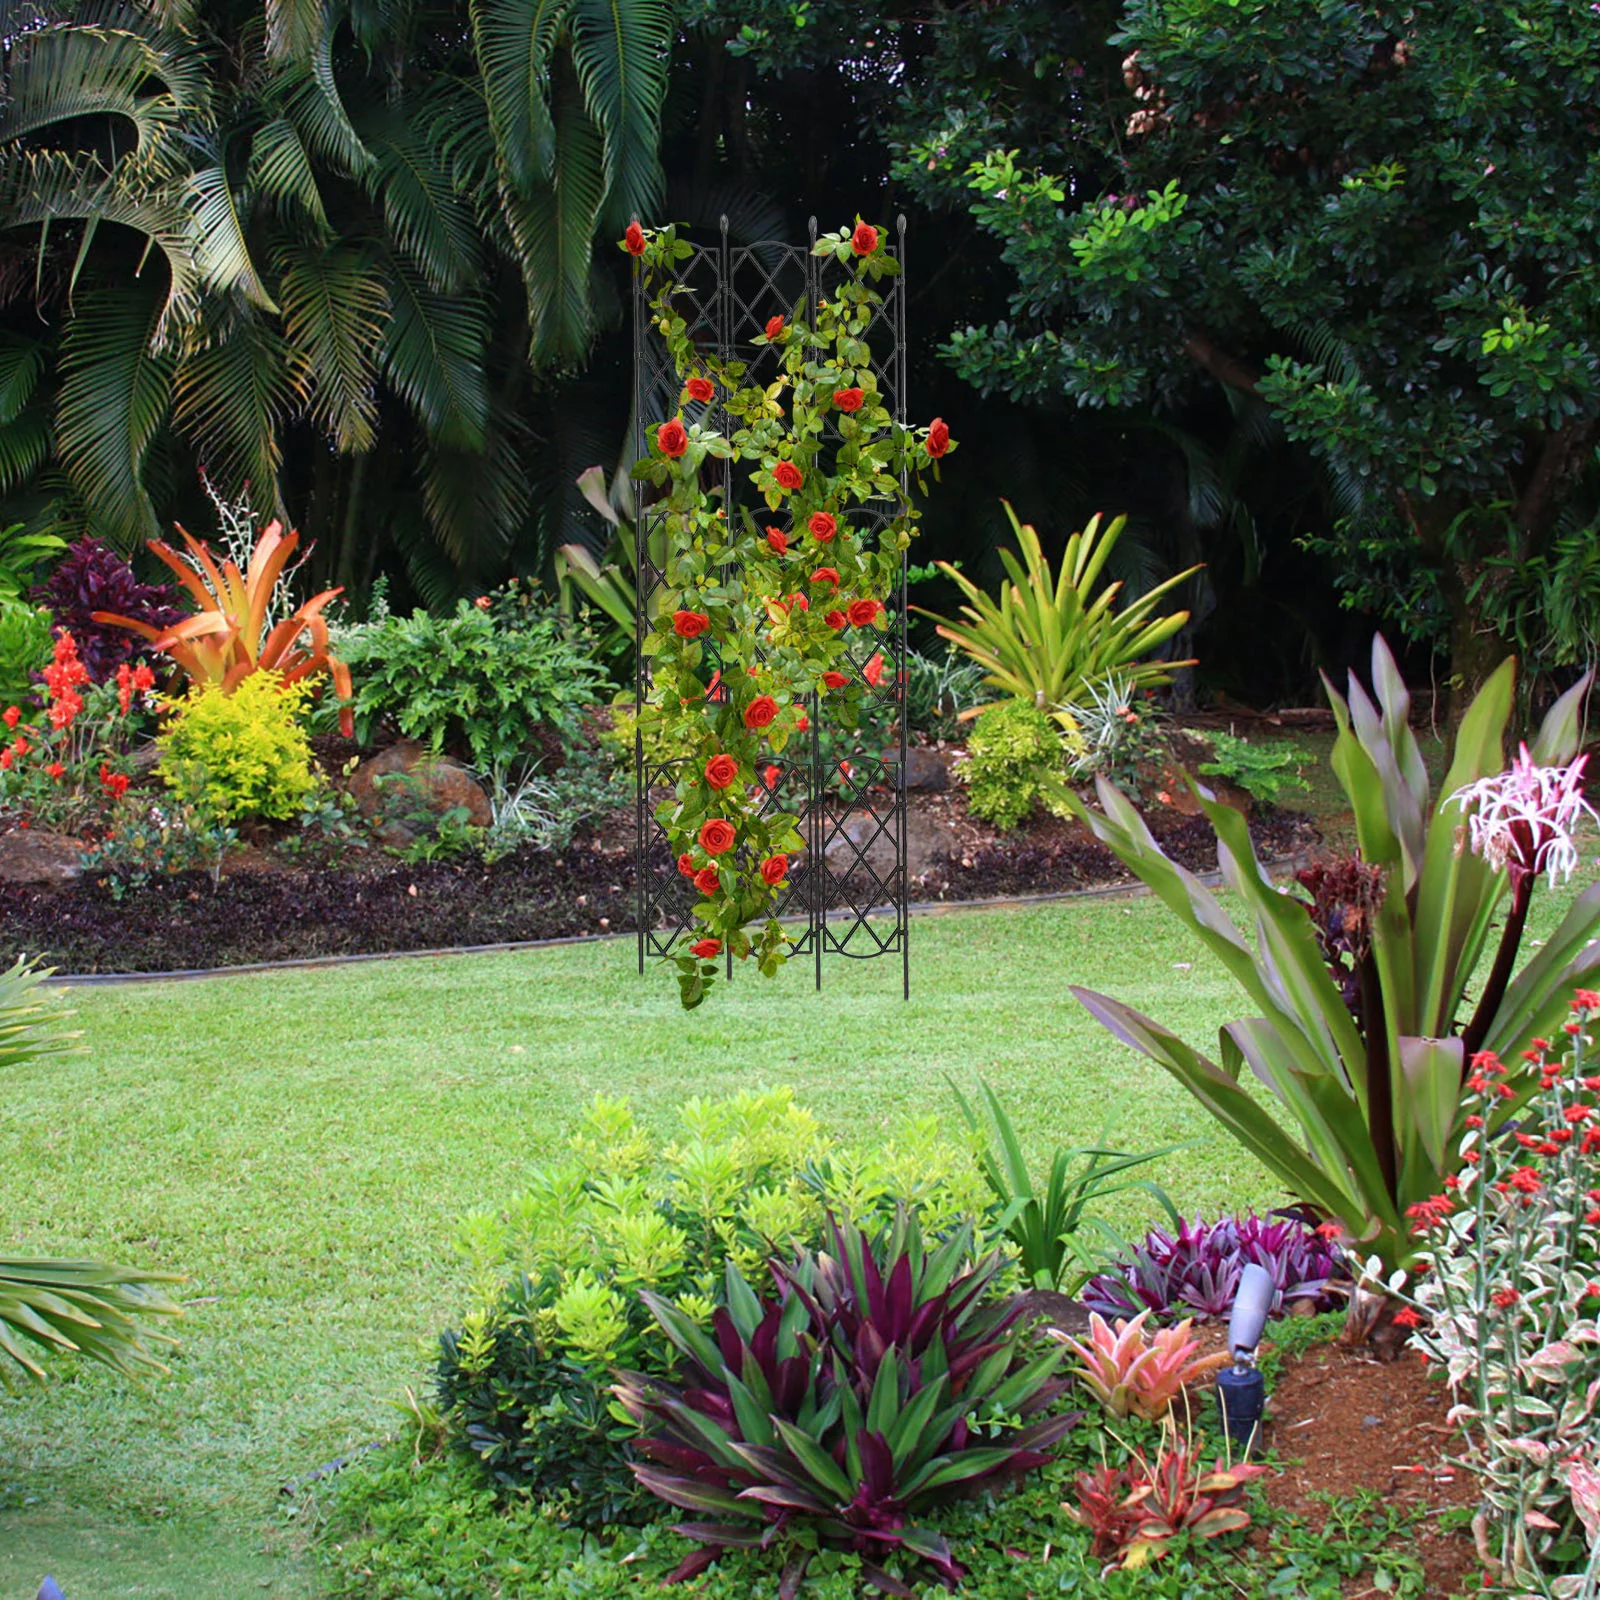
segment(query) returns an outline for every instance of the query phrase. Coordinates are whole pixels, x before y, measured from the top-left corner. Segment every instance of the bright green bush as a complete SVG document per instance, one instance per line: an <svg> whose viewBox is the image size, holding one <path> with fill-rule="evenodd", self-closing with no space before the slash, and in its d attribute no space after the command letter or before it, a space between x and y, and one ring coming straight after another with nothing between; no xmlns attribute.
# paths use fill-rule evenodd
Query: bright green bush
<svg viewBox="0 0 1600 1600"><path fill-rule="evenodd" d="M865 1151L838 1145L786 1089L685 1104L678 1136L663 1146L639 1128L626 1102L597 1099L567 1159L533 1173L526 1191L500 1211L465 1218L460 1244L473 1263L473 1303L459 1328L443 1335L436 1376L453 1430L505 1485L551 1497L563 1515L594 1525L646 1514L628 1466L630 1430L616 1427L607 1391L614 1368L668 1377L677 1365L673 1347L638 1296L650 1289L704 1325L725 1294L728 1262L746 1276L758 1275L772 1249L821 1245L828 1213L870 1229L892 1217L900 1201L914 1208L930 1233L984 1216L990 1196L965 1145L941 1140L932 1118L911 1122Z"/></svg>
<svg viewBox="0 0 1600 1600"><path fill-rule="evenodd" d="M1246 791L1252 798L1265 804L1275 805L1283 793L1292 790L1305 791L1310 787L1301 775L1301 767L1311 759L1307 751L1289 741L1250 741L1219 731L1206 735L1213 750L1213 760L1199 765L1200 774L1220 776Z"/></svg>
<svg viewBox="0 0 1600 1600"><path fill-rule="evenodd" d="M50 659L52 647L51 619L49 611L17 599L0 597L0 709L22 702L34 692L33 673L42 670Z"/></svg>
<svg viewBox="0 0 1600 1600"><path fill-rule="evenodd" d="M1049 781L1062 779L1067 752L1060 727L1049 715L1024 700L1014 699L986 708L975 721L968 742L968 753L955 769L968 785L968 811L1006 830L1019 825L1047 795Z"/></svg>
<svg viewBox="0 0 1600 1600"><path fill-rule="evenodd" d="M162 777L173 791L225 823L255 817L283 820L295 816L316 785L307 737L297 719L312 691L305 683L284 684L279 674L264 670L242 679L230 695L213 683L196 688L169 704L170 717L159 741Z"/></svg>
<svg viewBox="0 0 1600 1600"><path fill-rule="evenodd" d="M453 614L440 618L420 611L408 617L386 615L374 622L342 632L337 645L357 684L353 706L357 738L368 743L379 723L387 719L403 735L439 750L452 749L480 771L513 767L539 748L539 729L552 730L564 751L580 744L582 713L604 698L604 676L585 633L553 612L531 609L515 614L462 601Z"/></svg>

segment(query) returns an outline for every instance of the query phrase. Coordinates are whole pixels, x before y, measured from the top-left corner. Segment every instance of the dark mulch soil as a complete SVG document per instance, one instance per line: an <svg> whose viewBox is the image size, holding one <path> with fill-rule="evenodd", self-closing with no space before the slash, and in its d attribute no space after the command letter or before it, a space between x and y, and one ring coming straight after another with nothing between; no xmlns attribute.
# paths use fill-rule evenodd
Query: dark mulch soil
<svg viewBox="0 0 1600 1600"><path fill-rule="evenodd" d="M632 815L557 855L526 850L488 866L475 859L407 865L377 850L350 851L336 869L306 867L258 846L242 853L216 890L204 873L174 874L116 900L104 886L82 880L66 885L0 883L0 956L33 953L66 973L148 972L625 932L635 929ZM911 899L960 900L1077 889L1126 879L1118 863L1077 824L1048 819L1004 837L962 816L959 826L938 836L959 853L934 852L909 883ZM1151 822L1174 858L1197 871L1215 868L1215 843L1204 821L1165 811ZM1305 818L1278 812L1251 824L1262 855L1279 857L1304 847L1311 837ZM879 896L871 882L853 887L862 905ZM920 799L930 812L944 796Z"/></svg>
<svg viewBox="0 0 1600 1600"><path fill-rule="evenodd" d="M932 900L961 900L1082 889L1126 877L1116 860L1077 823L1051 820L1019 833L934 858L923 873L912 878L913 898ZM1215 834L1203 816L1184 816L1166 809L1145 819L1165 851L1179 864L1195 872L1215 871L1217 863ZM1251 819L1250 832L1257 851L1264 859L1281 859L1313 847L1321 837L1309 818L1293 812L1270 810Z"/></svg>

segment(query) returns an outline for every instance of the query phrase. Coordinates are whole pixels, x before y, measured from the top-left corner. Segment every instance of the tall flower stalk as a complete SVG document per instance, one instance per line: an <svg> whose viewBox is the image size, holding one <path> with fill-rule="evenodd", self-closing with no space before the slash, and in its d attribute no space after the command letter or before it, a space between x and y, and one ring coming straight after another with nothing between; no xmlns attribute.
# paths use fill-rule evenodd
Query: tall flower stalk
<svg viewBox="0 0 1600 1600"><path fill-rule="evenodd" d="M871 643L889 624L887 607L918 518L905 478L933 467L954 445L941 419L914 430L894 422L879 393L867 338L880 297L871 285L900 270L877 228L858 219L855 226L818 239L813 253L834 257L847 273L805 319L778 306L753 344L780 352L781 374L767 386L749 383L746 363L723 360L698 346L675 302L684 291L673 274L691 252L672 227L648 231L633 223L622 242L653 289L649 312L681 379L679 411L649 429L649 452L633 470L660 493L647 518L660 518L665 539L664 602L639 647L650 663L651 692L637 719L644 747L671 751L679 766L672 794L657 810L680 870L701 894L694 908L698 936L674 958L685 1007L699 1005L714 982L723 952L775 973L789 944L772 910L802 842L794 815L775 807L761 775L823 702L836 725L856 727L864 690L899 668ZM766 516L721 504L721 489L702 481L708 463L731 459L750 464L749 481ZM726 434L715 425L719 414L738 425Z"/></svg>

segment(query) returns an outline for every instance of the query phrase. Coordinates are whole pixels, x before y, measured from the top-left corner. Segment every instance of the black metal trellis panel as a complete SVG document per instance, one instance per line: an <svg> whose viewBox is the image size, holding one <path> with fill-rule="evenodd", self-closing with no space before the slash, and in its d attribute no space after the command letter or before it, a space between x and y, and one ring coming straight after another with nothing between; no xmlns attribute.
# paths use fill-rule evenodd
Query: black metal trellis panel
<svg viewBox="0 0 1600 1600"><path fill-rule="evenodd" d="M845 731L826 720L827 700L813 696L807 709L812 737L762 768L763 806L793 812L806 847L776 905L776 915L805 927L792 933L794 956L812 955L819 990L825 952L857 959L900 953L904 994L909 995L909 944L905 798L906 562L902 555L890 628L848 638L849 669L865 683L861 709L864 731L893 722L892 743L871 731L846 749ZM724 217L718 246L697 248L678 268L676 305L694 340L724 361L744 360L747 383L771 384L782 368L781 350L751 344L773 314L798 312L809 321L818 303L846 271L830 256L812 256L818 228L813 217L805 246L768 242L733 247ZM666 956L693 929L698 892L679 873L654 809L674 783L682 761L646 762L641 737L636 737L636 866L639 970L649 955ZM893 419L906 422L905 217L897 218L895 243L901 274L879 281L880 303L866 332L879 391ZM647 424L676 415L681 384L664 342L651 325L643 278L634 284L634 452L645 456ZM665 509L641 487L636 529L636 637L643 641L665 585ZM730 519L746 493L764 521L775 517L748 487L749 463L726 461L705 468L707 489L719 487ZM849 509L853 536L870 542L892 518L892 509L869 504ZM650 661L637 654L636 703L643 706L650 691ZM733 420L712 401L703 420L726 434ZM874 654L882 654L884 671L876 688L861 676Z"/></svg>

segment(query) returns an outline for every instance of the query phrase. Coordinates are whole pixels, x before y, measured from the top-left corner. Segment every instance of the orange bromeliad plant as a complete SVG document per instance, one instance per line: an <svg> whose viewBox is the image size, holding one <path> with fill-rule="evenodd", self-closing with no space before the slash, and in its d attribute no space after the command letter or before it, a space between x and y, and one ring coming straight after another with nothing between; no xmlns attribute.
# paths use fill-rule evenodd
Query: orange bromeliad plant
<svg viewBox="0 0 1600 1600"><path fill-rule="evenodd" d="M353 691L348 666L330 653L328 627L321 610L342 592L338 587L320 592L269 629L269 610L277 582L300 539L297 531L284 532L276 519L265 527L243 573L232 559L217 564L206 545L178 527L190 554L187 558L159 539L147 543L197 601L200 610L164 631L116 613L96 612L93 618L131 629L172 658L196 685L218 684L228 694L245 678L260 670L278 671L287 685L327 670L341 699L348 703ZM348 738L354 729L348 704L341 708L340 727Z"/></svg>

